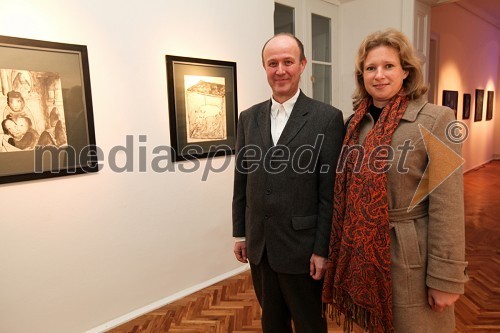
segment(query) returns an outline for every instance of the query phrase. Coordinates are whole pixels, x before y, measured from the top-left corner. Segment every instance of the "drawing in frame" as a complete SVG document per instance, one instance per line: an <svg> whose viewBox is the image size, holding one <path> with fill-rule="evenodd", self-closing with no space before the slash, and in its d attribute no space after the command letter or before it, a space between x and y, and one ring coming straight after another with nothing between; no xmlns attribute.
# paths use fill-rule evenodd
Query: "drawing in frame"
<svg viewBox="0 0 500 333"><path fill-rule="evenodd" d="M487 94L486 115L486 119L487 121L492 119L493 118L493 114L494 96L494 91L488 91Z"/></svg>
<svg viewBox="0 0 500 333"><path fill-rule="evenodd" d="M89 70L87 46L4 36L0 36L0 112L2 123L0 130L1 139L0 154L0 183L7 183L78 174L98 171Z"/></svg>
<svg viewBox="0 0 500 333"><path fill-rule="evenodd" d="M470 112L471 98L471 94L467 93L466 92L463 96L463 110L462 119L469 119L470 117Z"/></svg>
<svg viewBox="0 0 500 333"><path fill-rule="evenodd" d="M446 106L454 110L455 114L455 118L457 117L458 95L458 91L443 90L443 98L442 100L443 106Z"/></svg>
<svg viewBox="0 0 500 333"><path fill-rule="evenodd" d="M235 149L237 117L237 89L236 62L203 59L166 55L171 149L171 161L178 161L234 154Z"/></svg>
<svg viewBox="0 0 500 333"><path fill-rule="evenodd" d="M484 94L484 90L482 89L476 89L475 94L475 113L474 120L475 122L480 121L482 120L483 106Z"/></svg>

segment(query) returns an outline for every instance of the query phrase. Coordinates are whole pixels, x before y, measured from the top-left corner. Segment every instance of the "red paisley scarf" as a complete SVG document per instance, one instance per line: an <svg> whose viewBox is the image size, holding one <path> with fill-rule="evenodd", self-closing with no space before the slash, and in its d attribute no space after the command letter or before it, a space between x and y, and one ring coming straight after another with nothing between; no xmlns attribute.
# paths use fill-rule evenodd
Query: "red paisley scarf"
<svg viewBox="0 0 500 333"><path fill-rule="evenodd" d="M361 121L368 111L372 99L362 101L349 124L339 165L341 172L337 172L334 190L334 213L330 241L329 255L323 289L323 301L327 306L329 314L332 318L336 315L338 324L340 315L345 314L344 332L351 332L353 321L370 332L394 332L392 314L392 282L390 270L390 234L387 192L387 178L385 172L380 172L387 164L387 150L380 147L389 147L394 132L408 105L408 99L402 89L384 108L379 119L359 147L360 127Z"/></svg>

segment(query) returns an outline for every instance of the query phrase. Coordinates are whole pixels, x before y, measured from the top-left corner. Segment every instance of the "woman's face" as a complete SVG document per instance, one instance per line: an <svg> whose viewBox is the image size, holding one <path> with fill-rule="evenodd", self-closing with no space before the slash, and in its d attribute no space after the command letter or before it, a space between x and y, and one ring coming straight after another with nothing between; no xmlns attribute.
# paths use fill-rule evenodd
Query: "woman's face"
<svg viewBox="0 0 500 333"><path fill-rule="evenodd" d="M399 55L397 50L391 47L385 46L379 46L369 51L365 60L363 70L363 79L365 88L368 93L373 99L373 104L377 107L381 108L385 106L391 98L397 94L403 85L403 80L408 76L408 72L403 70L399 59Z"/></svg>

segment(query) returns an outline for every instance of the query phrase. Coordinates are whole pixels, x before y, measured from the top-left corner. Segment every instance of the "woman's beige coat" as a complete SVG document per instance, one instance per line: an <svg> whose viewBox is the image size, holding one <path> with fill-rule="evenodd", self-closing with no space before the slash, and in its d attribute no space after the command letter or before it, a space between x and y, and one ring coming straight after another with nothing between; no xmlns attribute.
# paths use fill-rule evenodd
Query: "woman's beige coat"
<svg viewBox="0 0 500 333"><path fill-rule="evenodd" d="M393 314L396 333L452 333L455 327L454 308L450 307L441 313L433 312L428 304L427 293L428 287L443 291L462 294L467 277L465 260L463 182L462 171L461 144L452 142L460 141L461 129L456 127L454 113L451 109L428 103L423 99L411 101L393 136L391 144L393 154L387 173L388 185L389 212L391 228L391 269L393 288ZM373 118L368 113L361 125L361 143L374 124ZM422 180L418 195L424 198L416 207L408 211L418 187Z"/></svg>

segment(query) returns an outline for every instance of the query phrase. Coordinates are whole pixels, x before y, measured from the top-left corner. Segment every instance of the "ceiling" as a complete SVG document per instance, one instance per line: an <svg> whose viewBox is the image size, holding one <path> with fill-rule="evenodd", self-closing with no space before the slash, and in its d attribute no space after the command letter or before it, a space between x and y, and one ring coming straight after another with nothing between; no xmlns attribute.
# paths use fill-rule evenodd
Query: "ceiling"
<svg viewBox="0 0 500 333"><path fill-rule="evenodd" d="M481 17L498 28L500 29L500 0L460 0L456 2L456 3L464 8Z"/></svg>

